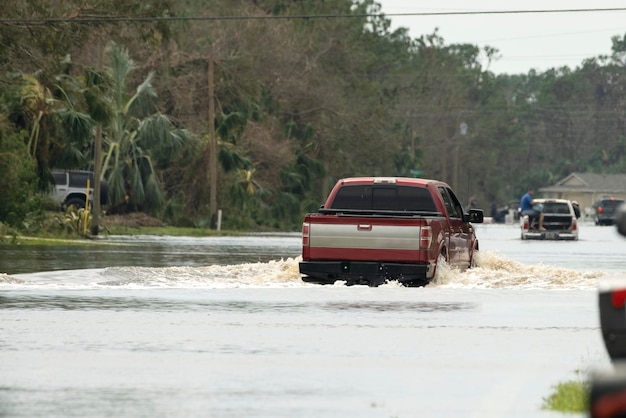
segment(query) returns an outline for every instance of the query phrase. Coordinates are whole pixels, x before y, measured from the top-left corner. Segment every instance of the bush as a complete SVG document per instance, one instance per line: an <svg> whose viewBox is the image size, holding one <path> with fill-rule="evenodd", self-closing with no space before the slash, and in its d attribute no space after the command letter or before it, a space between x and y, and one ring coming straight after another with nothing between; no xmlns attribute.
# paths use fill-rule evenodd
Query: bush
<svg viewBox="0 0 626 418"><path fill-rule="evenodd" d="M588 411L589 401L589 381L568 381L557 384L554 391L549 397L544 399L544 409L563 412L574 413L578 413Z"/></svg>
<svg viewBox="0 0 626 418"><path fill-rule="evenodd" d="M24 143L24 133L15 133L7 135L0 132L0 190L2 190L2 197L0 201L0 221L10 226L21 228L28 214L32 212L40 210L40 202L41 198L38 191L38 180L36 176L36 164L29 156Z"/></svg>

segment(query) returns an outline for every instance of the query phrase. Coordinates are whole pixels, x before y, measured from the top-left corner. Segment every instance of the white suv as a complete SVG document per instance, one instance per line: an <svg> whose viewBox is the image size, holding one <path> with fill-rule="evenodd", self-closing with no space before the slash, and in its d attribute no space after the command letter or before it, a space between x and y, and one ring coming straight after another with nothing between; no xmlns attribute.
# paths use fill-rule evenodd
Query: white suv
<svg viewBox="0 0 626 418"><path fill-rule="evenodd" d="M71 206L78 208L85 208L87 193L87 182L89 179L89 206L92 207L93 203L94 173L90 171L74 170L61 170L53 169L52 173L55 182L55 186L50 197L64 209ZM101 188L100 201L102 205L107 204L108 194L108 187L106 181L101 181Z"/></svg>

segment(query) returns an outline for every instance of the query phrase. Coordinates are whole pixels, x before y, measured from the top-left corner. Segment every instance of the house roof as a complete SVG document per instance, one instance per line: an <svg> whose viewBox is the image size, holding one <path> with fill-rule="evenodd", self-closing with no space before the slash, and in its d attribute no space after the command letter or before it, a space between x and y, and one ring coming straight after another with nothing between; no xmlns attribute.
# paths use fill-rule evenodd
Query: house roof
<svg viewBox="0 0 626 418"><path fill-rule="evenodd" d="M576 191L581 192L610 193L626 193L626 174L606 174L584 173L572 173L551 186L540 188L539 192L559 192Z"/></svg>

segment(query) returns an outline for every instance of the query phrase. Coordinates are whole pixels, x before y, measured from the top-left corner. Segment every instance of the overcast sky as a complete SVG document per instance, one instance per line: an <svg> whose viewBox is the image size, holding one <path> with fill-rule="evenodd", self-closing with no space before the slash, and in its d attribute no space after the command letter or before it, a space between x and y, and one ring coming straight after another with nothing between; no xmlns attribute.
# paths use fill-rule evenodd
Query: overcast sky
<svg viewBox="0 0 626 418"><path fill-rule="evenodd" d="M444 40L444 44L467 43L482 47L487 45L498 49L501 57L488 68L495 73L527 73L531 68L541 72L554 67L567 66L574 70L587 58L610 54L613 35L623 37L626 32L626 10L605 12L545 13L447 16L388 16L394 27L407 27L412 38L434 33L435 28L439 28L439 34ZM527 0L523 1L481 0L377 0L386 15L396 14L445 12L462 11L467 12L505 10L545 10L626 8L626 0Z"/></svg>

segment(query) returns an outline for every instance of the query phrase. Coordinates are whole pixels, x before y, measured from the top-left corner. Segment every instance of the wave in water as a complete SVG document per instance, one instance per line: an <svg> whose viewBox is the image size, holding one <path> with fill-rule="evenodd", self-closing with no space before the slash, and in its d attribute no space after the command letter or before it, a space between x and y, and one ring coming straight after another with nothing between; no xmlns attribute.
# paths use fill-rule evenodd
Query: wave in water
<svg viewBox="0 0 626 418"><path fill-rule="evenodd" d="M494 252L482 251L478 254L477 261L478 266L461 273L449 268L439 269L437 276L430 286L453 288L504 288L527 289L595 289L598 285L598 281L607 275L600 271L581 271L558 267L553 267L542 264L528 265L513 261Z"/></svg>
<svg viewBox="0 0 626 418"><path fill-rule="evenodd" d="M118 288L135 289L158 288L204 288L307 287L320 285L304 283L298 270L298 258L289 258L265 263L252 263L229 265L213 265L202 267L193 267L185 266L160 268L138 267L116 267L94 270L77 270L46 272L13 276L0 273L0 289L58 288L77 289ZM427 287L453 288L569 289L594 289L598 287L598 281L606 277L606 273L599 271L581 271L547 266L542 264L526 265L511 260L494 252L483 252L479 254L477 267L462 272L445 266L438 269L437 276ZM384 286L400 287L395 281ZM334 286L343 286L344 282L337 282Z"/></svg>

